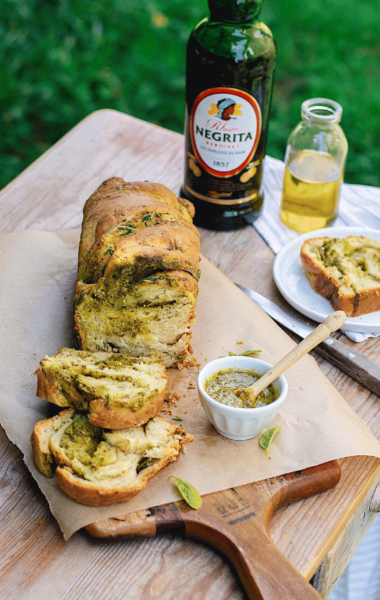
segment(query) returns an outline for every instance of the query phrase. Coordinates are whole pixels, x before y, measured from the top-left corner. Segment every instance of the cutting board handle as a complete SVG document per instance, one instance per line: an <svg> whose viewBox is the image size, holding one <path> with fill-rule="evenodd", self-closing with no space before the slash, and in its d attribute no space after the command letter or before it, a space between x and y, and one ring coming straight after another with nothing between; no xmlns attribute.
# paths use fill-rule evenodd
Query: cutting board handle
<svg viewBox="0 0 380 600"><path fill-rule="evenodd" d="M208 543L225 555L232 563L250 600L321 600L320 596L314 589L300 574L280 551L275 547L263 525L260 514L253 513L241 516L241 522L238 517L230 520L229 524L233 523L233 532L224 530L221 526L218 530L212 528L206 533L203 527L198 531L197 525L186 523L186 535L191 538Z"/></svg>
<svg viewBox="0 0 380 600"><path fill-rule="evenodd" d="M208 544L223 553L233 564L240 578L250 600L320 600L320 596L275 546L269 537L269 522L274 512L292 502L332 488L337 484L340 478L340 467L336 460L315 467L267 480L226 490L203 496L203 503L201 509L194 511L181 501L94 523L85 528L94 537L107 538L139 536L152 536L162 533L168 533L180 535Z"/></svg>
<svg viewBox="0 0 380 600"><path fill-rule="evenodd" d="M247 486L238 487L236 491L228 490L204 497L202 517L199 512L185 508L180 511L185 524L185 536L205 542L221 551L233 564L250 600L320 600L320 596L275 546L269 537L269 523L272 516L276 511L292 502L331 488L336 485L340 478L340 467L336 460L332 462ZM206 529L204 521L209 522Z"/></svg>

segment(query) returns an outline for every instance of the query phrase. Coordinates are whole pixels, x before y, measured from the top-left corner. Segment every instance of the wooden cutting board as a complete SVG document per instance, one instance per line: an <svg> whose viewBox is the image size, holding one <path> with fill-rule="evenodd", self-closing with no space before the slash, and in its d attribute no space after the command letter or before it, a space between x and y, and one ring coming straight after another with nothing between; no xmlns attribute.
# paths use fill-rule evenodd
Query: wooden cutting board
<svg viewBox="0 0 380 600"><path fill-rule="evenodd" d="M161 533L169 533L191 538L205 543L220 551L233 563L250 600L316 600L321 598L312 587L298 572L276 547L270 539L268 531L269 522L273 514L282 507L290 503L330 489L339 482L341 472L337 461L332 461L321 465L259 482L217 492L203 496L203 503L200 510L192 510L184 501L180 501L125 515L92 523L85 528L94 537L105 539L117 539L138 536L151 537Z"/></svg>

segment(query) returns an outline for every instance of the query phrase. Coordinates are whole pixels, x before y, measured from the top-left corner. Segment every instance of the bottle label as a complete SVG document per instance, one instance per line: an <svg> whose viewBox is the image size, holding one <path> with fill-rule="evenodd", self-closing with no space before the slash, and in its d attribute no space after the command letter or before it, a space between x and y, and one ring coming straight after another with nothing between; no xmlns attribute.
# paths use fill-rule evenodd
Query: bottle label
<svg viewBox="0 0 380 600"><path fill-rule="evenodd" d="M224 178L231 177L243 170L251 161L255 153L259 141L261 130L261 113L259 105L253 96L239 89L227 87L207 89L199 94L194 103L190 119L190 130L193 149L198 161L208 173L217 177Z"/></svg>

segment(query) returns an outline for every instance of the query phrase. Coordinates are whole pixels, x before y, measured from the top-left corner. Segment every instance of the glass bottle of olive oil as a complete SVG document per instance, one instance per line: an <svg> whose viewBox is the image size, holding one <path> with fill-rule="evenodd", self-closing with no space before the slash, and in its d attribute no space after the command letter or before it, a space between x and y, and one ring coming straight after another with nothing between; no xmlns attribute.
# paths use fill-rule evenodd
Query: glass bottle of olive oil
<svg viewBox="0 0 380 600"><path fill-rule="evenodd" d="M337 215L342 174L339 165L333 157L327 153L322 153L309 150L297 152L285 169L281 214L281 219L287 226L300 232L307 232L328 226Z"/></svg>
<svg viewBox="0 0 380 600"><path fill-rule="evenodd" d="M187 56L186 108L185 131L185 180L180 194L193 202L196 209L195 223L211 229L233 229L253 222L260 214L263 203L261 184L274 75L276 51L271 31L258 18L263 0L209 0L210 17L201 21L191 34L188 44Z"/></svg>
<svg viewBox="0 0 380 600"><path fill-rule="evenodd" d="M283 186L281 212L281 219L285 225L299 232L304 233L325 227L331 224L337 214L340 194L348 146L345 136L339 124L343 108L336 102L326 99L316 99L306 100L302 105L302 121L289 136L285 159L285 170Z"/></svg>

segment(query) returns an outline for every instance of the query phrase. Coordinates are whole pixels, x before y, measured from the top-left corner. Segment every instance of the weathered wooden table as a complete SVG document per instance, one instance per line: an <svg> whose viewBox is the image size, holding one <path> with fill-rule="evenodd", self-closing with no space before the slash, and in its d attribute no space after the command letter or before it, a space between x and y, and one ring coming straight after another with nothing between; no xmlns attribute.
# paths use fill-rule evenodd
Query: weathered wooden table
<svg viewBox="0 0 380 600"><path fill-rule="evenodd" d="M169 536L108 543L95 540L81 531L65 542L44 498L25 466L21 454L1 430L0 438L1 466L1 505L0 598L23 600L89 598L141 600L204 600L243 599L245 595L233 571L223 558L210 549L192 541ZM50 230L80 226L84 201L104 179L116 174L130 180L147 180L161 182L178 193L182 181L183 151L182 136L113 111L103 110L90 115L0 193L0 233L31 229ZM380 504L373 492L380 481L380 460L367 457L353 457L341 460L342 476L338 487L328 492L294 504L278 512L271 522L271 536L278 547L306 579L311 580L323 598L327 596L351 557L375 515L371 510ZM201 230L202 252L232 280L252 288L282 305L283 301L274 284L271 271L274 255L251 226L234 232L213 232ZM315 354L320 367L344 397L366 422L376 436L380 438L380 403L376 396ZM378 340L370 340L360 345L360 351L380 362L380 345ZM6 341L2 340L2 351L6 352ZM340 334L346 344L355 345Z"/></svg>

